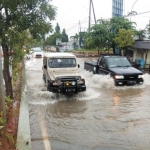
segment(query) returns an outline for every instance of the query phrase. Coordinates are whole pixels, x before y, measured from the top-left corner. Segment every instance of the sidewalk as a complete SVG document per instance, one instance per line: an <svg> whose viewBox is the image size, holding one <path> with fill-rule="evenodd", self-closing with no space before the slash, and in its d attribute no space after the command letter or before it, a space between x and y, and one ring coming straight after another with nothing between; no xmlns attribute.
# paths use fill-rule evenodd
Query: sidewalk
<svg viewBox="0 0 150 150"><path fill-rule="evenodd" d="M28 101L27 97L26 82L25 67L23 63L22 72L22 93L20 105L20 112L18 125L17 140L16 149L21 150L32 150L31 145L30 127L29 120L29 116Z"/></svg>

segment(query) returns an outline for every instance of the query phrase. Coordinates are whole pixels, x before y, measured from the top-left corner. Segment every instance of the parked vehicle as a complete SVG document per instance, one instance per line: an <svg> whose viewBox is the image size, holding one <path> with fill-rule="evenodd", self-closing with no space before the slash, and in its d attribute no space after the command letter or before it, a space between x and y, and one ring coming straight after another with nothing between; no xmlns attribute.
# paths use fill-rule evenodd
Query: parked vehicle
<svg viewBox="0 0 150 150"><path fill-rule="evenodd" d="M86 91L86 87L84 77L83 79L79 73L78 74L78 69L79 65L77 63L76 56L72 54L68 53L44 53L43 62L43 68L42 66L43 72L43 77L46 84L47 91L49 91L55 93L61 93L65 95L74 94L78 94L76 93L81 92Z"/></svg>
<svg viewBox="0 0 150 150"><path fill-rule="evenodd" d="M110 74L110 76L114 79L115 85L127 85L142 84L144 82L143 75L142 71L139 70L133 67L126 57L117 55L103 54L105 55L100 55L97 61L98 62L85 62L84 65L84 69L93 72L93 74L101 74L103 75Z"/></svg>
<svg viewBox="0 0 150 150"><path fill-rule="evenodd" d="M43 56L43 50L42 52L41 48L37 47L38 48L32 48L32 55L31 53L32 57L37 58L42 58Z"/></svg>

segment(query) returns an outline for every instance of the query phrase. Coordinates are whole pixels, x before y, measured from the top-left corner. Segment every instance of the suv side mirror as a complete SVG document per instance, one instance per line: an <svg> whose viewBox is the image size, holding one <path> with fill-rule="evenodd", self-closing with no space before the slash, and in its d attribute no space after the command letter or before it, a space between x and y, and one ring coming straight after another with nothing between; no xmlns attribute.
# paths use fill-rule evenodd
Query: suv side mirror
<svg viewBox="0 0 150 150"><path fill-rule="evenodd" d="M44 69L47 69L47 65L44 65Z"/></svg>
<svg viewBox="0 0 150 150"><path fill-rule="evenodd" d="M78 68L80 68L80 65L78 63Z"/></svg>

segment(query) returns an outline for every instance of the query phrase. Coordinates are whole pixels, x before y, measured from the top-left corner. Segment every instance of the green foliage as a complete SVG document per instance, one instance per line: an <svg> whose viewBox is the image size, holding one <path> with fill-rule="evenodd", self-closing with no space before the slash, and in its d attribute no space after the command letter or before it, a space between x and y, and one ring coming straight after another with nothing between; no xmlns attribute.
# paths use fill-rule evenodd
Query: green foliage
<svg viewBox="0 0 150 150"><path fill-rule="evenodd" d="M132 29L130 30L135 31L135 28L136 24L132 22L130 22L127 18L123 17L114 17L110 19L110 30L114 35L114 37L116 33L117 34L120 28L121 29L127 29L125 30Z"/></svg>
<svg viewBox="0 0 150 150"><path fill-rule="evenodd" d="M55 32L48 37L47 38L44 44L45 45L49 45L56 46L56 39L58 38L62 39L62 42L68 42L68 34L67 36L66 32L64 28L61 34L60 33L60 27L58 23L57 24L55 28Z"/></svg>
<svg viewBox="0 0 150 150"><path fill-rule="evenodd" d="M54 45L52 46L56 45L56 38L59 36L55 33L53 34L48 37L47 38L44 44L47 45Z"/></svg>
<svg viewBox="0 0 150 150"><path fill-rule="evenodd" d="M5 103L8 105L12 104L13 100L9 97L5 97Z"/></svg>
<svg viewBox="0 0 150 150"><path fill-rule="evenodd" d="M70 36L70 39L74 40L78 40L79 36L77 33L73 36Z"/></svg>
<svg viewBox="0 0 150 150"><path fill-rule="evenodd" d="M10 133L6 135L7 139L10 141L12 145L15 145L15 141L13 135Z"/></svg>
<svg viewBox="0 0 150 150"><path fill-rule="evenodd" d="M6 122L6 121L3 117L3 112L0 112L0 128L3 128L5 126Z"/></svg>
<svg viewBox="0 0 150 150"><path fill-rule="evenodd" d="M10 73L8 69L6 68L9 68L9 61L8 48L12 49L13 48L15 52L13 60L15 62L17 62L23 58L23 55L22 50L23 46L27 46L25 44L26 39L30 39L27 33L31 34L33 39L44 39L45 34L52 32L52 28L51 21L55 19L56 12L56 8L51 4L51 1L47 0L2 0L0 3L0 23L1 21L0 30L0 35L1 44L3 49L4 57L4 66L5 64L4 71L4 75L9 77L7 78L4 77L6 85L6 95L9 96L13 97L12 90L12 83L7 81L11 80L10 79Z"/></svg>
<svg viewBox="0 0 150 150"><path fill-rule="evenodd" d="M146 39L146 30L145 29L143 30L139 30L135 31L135 33L138 37L138 39L143 40L145 37Z"/></svg>
<svg viewBox="0 0 150 150"><path fill-rule="evenodd" d="M16 81L18 77L18 73L19 69L17 67L13 67L12 74L13 81Z"/></svg>
<svg viewBox="0 0 150 150"><path fill-rule="evenodd" d="M134 38L133 40L134 34L132 30L120 29L118 34L116 38L113 40L118 44L116 45L120 48L124 48L130 46L132 46L134 43Z"/></svg>
<svg viewBox="0 0 150 150"><path fill-rule="evenodd" d="M6 110L8 110L10 106L13 102L13 100L9 97L5 97L5 102Z"/></svg>
<svg viewBox="0 0 150 150"><path fill-rule="evenodd" d="M89 38L86 38L86 45L89 47L97 48L96 47L100 48L104 48L106 45L107 39L108 41L108 37L109 33L108 35L108 30L105 20L103 20L105 22L101 22L102 20L99 20L97 24L93 25L90 29L90 32L85 36Z"/></svg>
<svg viewBox="0 0 150 150"><path fill-rule="evenodd" d="M68 34L67 36L66 32L64 28L61 35L62 39L62 42L68 42Z"/></svg>
<svg viewBox="0 0 150 150"><path fill-rule="evenodd" d="M56 12L56 8L52 5L46 0L37 0L33 1L29 0L23 1L13 0L15 1L1 1L0 14L1 21L4 22L1 24L0 31L1 35L2 33L2 39L4 39L8 41L6 36L7 32L13 30L17 32L21 32L26 30L28 29L31 34L32 34L34 38L41 38L44 34L50 32L52 29L52 25L51 27L50 21L55 19Z"/></svg>
<svg viewBox="0 0 150 150"><path fill-rule="evenodd" d="M55 32L58 34L60 34L60 27L58 23L57 23L55 28Z"/></svg>
<svg viewBox="0 0 150 150"><path fill-rule="evenodd" d="M90 32L86 34L86 37L85 48L95 48L97 47L101 49L105 49L104 48L108 50L108 49L113 48L113 50L115 49L116 45L115 39L118 35L119 30L122 29L128 30L135 31L135 23L131 22L125 17L114 17L108 20L104 19L100 19L96 22L98 23L94 25L90 28Z"/></svg>

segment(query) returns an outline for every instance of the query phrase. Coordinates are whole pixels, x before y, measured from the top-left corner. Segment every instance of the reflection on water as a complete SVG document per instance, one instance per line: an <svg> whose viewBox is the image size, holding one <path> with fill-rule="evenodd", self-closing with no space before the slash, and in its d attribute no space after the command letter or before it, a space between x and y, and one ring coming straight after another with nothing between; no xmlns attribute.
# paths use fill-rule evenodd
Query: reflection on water
<svg viewBox="0 0 150 150"><path fill-rule="evenodd" d="M119 98L117 94L115 94L113 98L115 106L118 106L119 102Z"/></svg>

